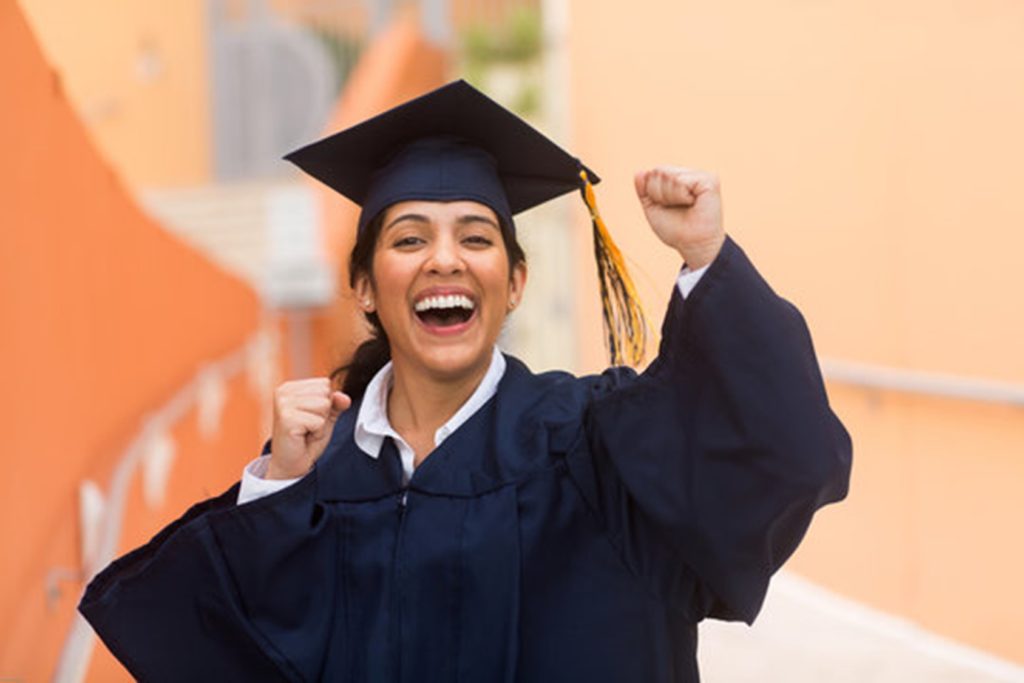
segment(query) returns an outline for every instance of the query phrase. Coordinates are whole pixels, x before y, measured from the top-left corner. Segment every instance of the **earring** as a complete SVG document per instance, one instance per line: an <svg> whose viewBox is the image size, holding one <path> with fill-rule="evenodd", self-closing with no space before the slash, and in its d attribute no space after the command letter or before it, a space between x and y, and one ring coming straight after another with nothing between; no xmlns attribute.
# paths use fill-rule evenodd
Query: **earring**
<svg viewBox="0 0 1024 683"><path fill-rule="evenodd" d="M509 310L514 310L517 304L516 300L514 299L510 299L509 304L508 303Z"/></svg>

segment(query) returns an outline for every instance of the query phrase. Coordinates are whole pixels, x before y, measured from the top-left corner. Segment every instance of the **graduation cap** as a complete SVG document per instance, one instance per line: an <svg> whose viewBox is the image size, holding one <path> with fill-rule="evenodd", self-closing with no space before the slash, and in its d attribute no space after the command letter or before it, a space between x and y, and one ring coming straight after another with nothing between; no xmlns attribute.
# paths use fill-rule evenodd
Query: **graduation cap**
<svg viewBox="0 0 1024 683"><path fill-rule="evenodd" d="M596 174L522 119L460 79L286 155L285 159L361 206L358 228L360 232L382 211L399 201L416 200L448 201L473 200L490 207L509 229L514 230L514 215L571 191L580 191L591 213L606 335L612 363L642 363L647 328L636 292L623 260L597 210L592 184L600 182Z"/></svg>

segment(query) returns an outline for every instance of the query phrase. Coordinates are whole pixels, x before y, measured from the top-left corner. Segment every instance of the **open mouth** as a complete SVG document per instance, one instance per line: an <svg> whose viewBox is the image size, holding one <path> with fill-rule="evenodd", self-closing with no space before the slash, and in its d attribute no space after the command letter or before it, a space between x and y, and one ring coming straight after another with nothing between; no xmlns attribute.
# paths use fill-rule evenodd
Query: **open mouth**
<svg viewBox="0 0 1024 683"><path fill-rule="evenodd" d="M469 297L460 294L450 295L429 296L415 303L414 309L417 316L426 326L437 328L450 328L468 322L472 317L475 311L475 304Z"/></svg>

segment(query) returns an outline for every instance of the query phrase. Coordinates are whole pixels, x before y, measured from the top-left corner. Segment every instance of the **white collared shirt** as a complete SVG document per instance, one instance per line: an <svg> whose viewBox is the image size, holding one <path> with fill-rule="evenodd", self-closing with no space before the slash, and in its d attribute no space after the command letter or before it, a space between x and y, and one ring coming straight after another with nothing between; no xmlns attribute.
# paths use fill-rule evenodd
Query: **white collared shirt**
<svg viewBox="0 0 1024 683"><path fill-rule="evenodd" d="M370 457L378 458L386 436L392 438L399 452L403 470L403 484L407 484L413 475L415 452L393 428L387 416L387 403L393 380L393 365L389 362L370 379L356 418L353 437L360 450ZM494 395L506 369L506 361L496 346L488 370L475 391L450 419L435 432L434 445L438 446ZM270 457L266 454L249 463L243 471L237 503L243 504L281 490L302 479L265 479ZM677 287L685 300L708 267L690 271L685 265L677 278Z"/></svg>
<svg viewBox="0 0 1024 683"><path fill-rule="evenodd" d="M387 413L387 401L393 382L392 362L388 362L372 379L367 388L356 420L354 439L359 449L373 458L378 459L385 437L392 437L400 455L403 471L403 485L411 479L414 468L414 451L391 425ZM499 349L495 346L488 370L474 392L460 408L434 433L434 448L441 445L445 439L467 420L495 394L506 367L506 361Z"/></svg>
<svg viewBox="0 0 1024 683"><path fill-rule="evenodd" d="M389 362L376 373L367 386L356 419L353 438L360 450L374 459L379 457L385 438L392 437L400 456L403 472L403 484L408 484L414 469L415 452L398 432L394 430L387 416L387 401L393 382L393 364ZM434 439L435 448L467 420L495 394L506 367L506 361L499 349L495 346L488 369L480 383L464 404L435 432ZM283 489L300 479L264 479L270 456L262 456L245 467L238 497L238 505Z"/></svg>

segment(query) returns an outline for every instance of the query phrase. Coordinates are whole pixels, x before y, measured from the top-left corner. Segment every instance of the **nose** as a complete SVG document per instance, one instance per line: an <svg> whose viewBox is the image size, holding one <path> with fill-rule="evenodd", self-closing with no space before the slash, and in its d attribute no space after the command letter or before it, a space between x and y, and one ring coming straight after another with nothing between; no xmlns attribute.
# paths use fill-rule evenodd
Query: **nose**
<svg viewBox="0 0 1024 683"><path fill-rule="evenodd" d="M460 273L464 268L464 264L457 241L450 236L444 235L434 241L426 266L430 272L445 275Z"/></svg>

